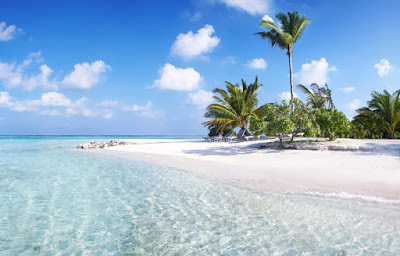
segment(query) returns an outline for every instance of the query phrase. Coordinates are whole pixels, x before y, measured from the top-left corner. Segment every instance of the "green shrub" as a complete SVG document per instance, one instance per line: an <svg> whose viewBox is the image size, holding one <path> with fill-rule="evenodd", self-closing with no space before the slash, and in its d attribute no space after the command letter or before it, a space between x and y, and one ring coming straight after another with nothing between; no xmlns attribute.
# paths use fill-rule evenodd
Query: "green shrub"
<svg viewBox="0 0 400 256"><path fill-rule="evenodd" d="M316 122L320 128L321 136L327 137L331 140L335 140L338 135L349 134L351 129L351 124L343 112L333 109L317 108L319 109L315 109L315 114Z"/></svg>

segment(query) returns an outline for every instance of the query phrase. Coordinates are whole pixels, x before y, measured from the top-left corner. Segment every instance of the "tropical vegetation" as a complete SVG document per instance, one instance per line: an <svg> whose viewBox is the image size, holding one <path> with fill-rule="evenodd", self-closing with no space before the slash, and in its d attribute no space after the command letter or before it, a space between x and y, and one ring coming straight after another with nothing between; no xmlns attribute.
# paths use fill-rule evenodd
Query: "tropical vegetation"
<svg viewBox="0 0 400 256"><path fill-rule="evenodd" d="M227 130L232 130L238 127L244 132L248 132L248 125L250 117L257 117L263 107L258 107L257 90L263 85L258 82L258 78L256 77L254 82L248 85L242 78L241 84L233 84L229 82L226 82L226 90L218 88L213 90L215 103L210 104L206 109L205 117L211 119L203 123L207 128L216 130L217 133L222 133Z"/></svg>
<svg viewBox="0 0 400 256"><path fill-rule="evenodd" d="M326 83L322 87L314 82L309 86L298 84L296 88L305 94L306 102L294 97L292 69L292 58L293 46L301 36L306 26L311 21L306 16L302 16L296 11L285 14L279 12L276 16L278 23L274 23L272 19L261 21L260 25L270 30L256 33L256 35L269 40L272 46L277 46L286 51L289 58L290 84L291 100L280 103L267 103L263 105L258 104L257 91L262 85L256 77L254 82L248 85L242 78L241 84L233 84L226 81L226 89L217 88L213 90L215 102L207 106L205 116L208 120L203 123L210 131L209 136L231 132L236 128L240 128L238 135L250 135L249 130L256 137L264 134L268 136L278 136L282 145L284 136L290 137L292 142L295 136L302 132L306 136L326 137L333 141L336 137L361 138L390 138L400 138L400 89L392 94L385 90L381 93L375 91L371 93L372 99L367 102L367 106L357 109L357 115L350 122L344 113L336 109L332 95L332 91Z"/></svg>
<svg viewBox="0 0 400 256"><path fill-rule="evenodd" d="M381 93L374 91L371 94L372 99L367 102L367 107L363 107L357 110L358 115L354 119L356 124L362 127L367 129L369 133L379 133L383 131L387 133L388 138L392 139L398 136L400 116L400 89L391 94L385 90Z"/></svg>
<svg viewBox="0 0 400 256"><path fill-rule="evenodd" d="M320 131L324 137L328 137L330 140L334 140L337 136L344 137L348 137L350 133L351 124L343 112L334 109L320 108L316 108L314 114L315 112L315 119Z"/></svg>
<svg viewBox="0 0 400 256"><path fill-rule="evenodd" d="M281 145L285 134L291 134L291 142L298 133L302 132L312 134L315 121L315 117L312 114L311 109L309 108L299 100L296 97L289 105L285 100L280 104L274 103L265 105L258 118L252 117L250 121L250 130L255 135L259 135L264 134L268 136L278 136Z"/></svg>
<svg viewBox="0 0 400 256"><path fill-rule="evenodd" d="M291 96L291 102L294 98L293 85L292 58L293 48L294 44L298 41L303 33L305 28L310 21L305 15L301 16L298 11L288 12L287 14L281 13L277 13L276 18L281 26L277 25L271 20L261 20L260 25L265 28L269 28L269 31L265 31L254 33L264 39L270 40L272 47L277 46L281 49L286 51L289 59L290 88Z"/></svg>
<svg viewBox="0 0 400 256"><path fill-rule="evenodd" d="M310 89L305 86L301 84L298 84L297 87L300 90L306 95L308 105L313 108L321 108L326 107L330 109L335 109L335 106L333 102L331 89L330 89L326 83L325 82L325 86L321 87L318 84L315 83L311 84Z"/></svg>

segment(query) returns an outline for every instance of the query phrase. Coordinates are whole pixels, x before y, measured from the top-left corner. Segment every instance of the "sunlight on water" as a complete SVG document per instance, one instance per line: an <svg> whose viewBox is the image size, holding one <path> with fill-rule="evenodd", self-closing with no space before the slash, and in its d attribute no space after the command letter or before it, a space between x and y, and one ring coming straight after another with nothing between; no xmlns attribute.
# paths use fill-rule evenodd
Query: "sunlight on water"
<svg viewBox="0 0 400 256"><path fill-rule="evenodd" d="M72 147L91 138L62 139L38 139L20 138L0 140L0 255L53 255L57 253L83 255L297 255L400 255L400 203L380 202L302 194L261 194L200 178L177 170L143 162L74 149Z"/></svg>

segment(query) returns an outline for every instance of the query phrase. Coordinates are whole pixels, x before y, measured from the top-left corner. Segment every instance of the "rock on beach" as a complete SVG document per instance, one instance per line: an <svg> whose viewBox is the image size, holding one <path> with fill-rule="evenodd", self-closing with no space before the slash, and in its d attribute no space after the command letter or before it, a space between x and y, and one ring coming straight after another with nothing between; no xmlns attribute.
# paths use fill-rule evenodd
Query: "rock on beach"
<svg viewBox="0 0 400 256"><path fill-rule="evenodd" d="M109 142L98 142L92 141L88 143L78 145L77 148L84 149L90 149L103 148L117 146L122 145L126 145L126 142L124 141L116 140L112 140Z"/></svg>

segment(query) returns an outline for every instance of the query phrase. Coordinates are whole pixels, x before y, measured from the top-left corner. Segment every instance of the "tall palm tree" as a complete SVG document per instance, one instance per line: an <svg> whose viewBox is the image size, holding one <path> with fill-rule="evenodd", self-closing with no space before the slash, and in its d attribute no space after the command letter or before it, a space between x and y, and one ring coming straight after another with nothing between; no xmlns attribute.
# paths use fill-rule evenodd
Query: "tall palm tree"
<svg viewBox="0 0 400 256"><path fill-rule="evenodd" d="M330 90L328 86L326 83L324 87L320 87L318 84L315 83L311 84L310 89L309 89L305 86L299 83L297 86L298 90L299 89L304 93L306 94L307 100L307 104L313 108L321 108L326 107L327 104L329 109L335 109L331 93L331 88Z"/></svg>
<svg viewBox="0 0 400 256"><path fill-rule="evenodd" d="M263 27L270 29L268 32L259 32L255 34L260 36L263 39L269 39L273 48L276 45L283 50L286 50L289 59L290 81L291 100L294 100L293 85L292 62L292 49L297 40L300 38L306 26L311 21L305 15L301 16L297 10L293 12L289 12L286 14L282 13L278 13L276 16L277 20L281 23L281 28L278 28L273 22L269 21L261 20L260 25Z"/></svg>
<svg viewBox="0 0 400 256"><path fill-rule="evenodd" d="M367 102L368 107L364 107L357 110L358 115L354 118L361 118L359 117L367 118L378 123L379 124L383 124L389 135L389 138L393 139L394 135L397 125L400 120L400 89L392 94L385 90L381 93L374 91L371 94L372 100Z"/></svg>
<svg viewBox="0 0 400 256"><path fill-rule="evenodd" d="M216 103L210 104L207 108L204 116L211 119L202 124L210 129L217 128L219 133L224 131L226 129L233 129L239 126L243 131L247 132L248 123L251 116L257 116L261 111L263 107L256 108L258 104L257 95L257 91L263 84L258 83L258 79L256 76L254 83L247 85L245 81L242 78L241 85L235 85L226 81L226 90L217 88L212 91L216 94L212 97L216 100Z"/></svg>

